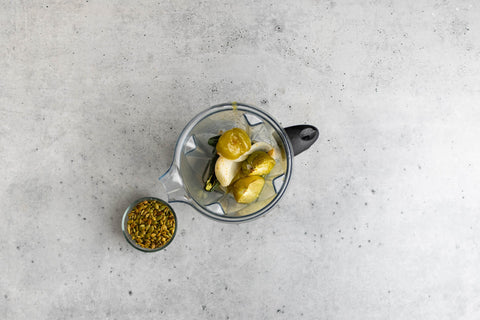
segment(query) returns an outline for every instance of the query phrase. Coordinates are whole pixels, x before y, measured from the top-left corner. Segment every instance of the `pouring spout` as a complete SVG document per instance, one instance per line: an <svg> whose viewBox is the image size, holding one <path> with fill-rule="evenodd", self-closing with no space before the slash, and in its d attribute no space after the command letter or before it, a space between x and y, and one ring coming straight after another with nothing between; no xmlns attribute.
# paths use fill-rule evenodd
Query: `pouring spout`
<svg viewBox="0 0 480 320"><path fill-rule="evenodd" d="M167 194L168 202L181 202L190 203L190 198L187 194L185 190L183 180L179 172L178 168L174 163L159 179L163 186Z"/></svg>

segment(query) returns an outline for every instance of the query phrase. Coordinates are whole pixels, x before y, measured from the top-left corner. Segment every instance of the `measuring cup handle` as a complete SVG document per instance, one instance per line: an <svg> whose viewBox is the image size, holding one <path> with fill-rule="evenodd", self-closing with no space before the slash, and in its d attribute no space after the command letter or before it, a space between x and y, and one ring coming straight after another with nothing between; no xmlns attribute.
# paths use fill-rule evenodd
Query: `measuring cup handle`
<svg viewBox="0 0 480 320"><path fill-rule="evenodd" d="M298 125L284 128L288 136L293 148L293 152L295 156L308 149L317 139L319 135L319 132L317 128L311 125Z"/></svg>

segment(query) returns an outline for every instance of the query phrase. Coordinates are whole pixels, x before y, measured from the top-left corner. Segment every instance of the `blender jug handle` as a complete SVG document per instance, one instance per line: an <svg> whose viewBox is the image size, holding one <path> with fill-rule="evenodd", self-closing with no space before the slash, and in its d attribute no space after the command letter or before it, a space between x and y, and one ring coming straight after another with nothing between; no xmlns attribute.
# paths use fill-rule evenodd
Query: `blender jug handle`
<svg viewBox="0 0 480 320"><path fill-rule="evenodd" d="M182 177L180 176L179 169L174 162L169 169L158 179L164 187L167 194L168 202L181 202L190 203L190 199L185 190Z"/></svg>
<svg viewBox="0 0 480 320"><path fill-rule="evenodd" d="M317 139L319 135L319 132L317 128L311 125L298 125L284 128L288 136L293 148L294 157L295 156L308 149Z"/></svg>

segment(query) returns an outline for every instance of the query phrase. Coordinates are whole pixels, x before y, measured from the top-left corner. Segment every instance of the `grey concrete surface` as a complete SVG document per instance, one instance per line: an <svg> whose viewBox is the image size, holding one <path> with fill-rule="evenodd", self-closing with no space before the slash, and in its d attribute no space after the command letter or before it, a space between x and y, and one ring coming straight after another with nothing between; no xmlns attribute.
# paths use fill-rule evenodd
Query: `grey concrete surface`
<svg viewBox="0 0 480 320"><path fill-rule="evenodd" d="M105 1L83 1L2 1L0 5L0 193L1 197L0 250L0 315L5 319L480 319L480 19L479 1ZM166 251L146 255L131 248L121 234L120 219L129 202L143 196L165 196L157 178L168 169L177 137L187 122L197 113L216 103L239 100L265 109L285 126L309 122L320 129L320 138L312 148L295 158L293 176L286 194L277 207L263 218L240 225L223 224L207 219L186 204L173 203L179 217L177 238Z"/></svg>

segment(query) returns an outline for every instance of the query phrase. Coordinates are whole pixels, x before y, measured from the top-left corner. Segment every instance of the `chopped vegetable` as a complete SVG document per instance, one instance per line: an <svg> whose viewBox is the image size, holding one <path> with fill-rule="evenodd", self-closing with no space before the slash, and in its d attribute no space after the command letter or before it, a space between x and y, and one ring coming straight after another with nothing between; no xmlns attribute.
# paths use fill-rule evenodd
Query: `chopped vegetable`
<svg viewBox="0 0 480 320"><path fill-rule="evenodd" d="M248 176L238 180L234 183L232 192L237 202L247 204L252 202L258 198L264 186L265 182L264 178L260 176Z"/></svg>
<svg viewBox="0 0 480 320"><path fill-rule="evenodd" d="M221 135L216 146L217 153L222 156L230 160L235 160L250 149L251 145L251 141L247 133L242 129L238 128L234 128L227 131Z"/></svg>
<svg viewBox="0 0 480 320"><path fill-rule="evenodd" d="M220 184L215 174L215 166L216 162L219 157L218 155L215 155L213 159L211 159L208 166L209 166L209 174L204 187L205 190L210 192L215 190L216 187Z"/></svg>

